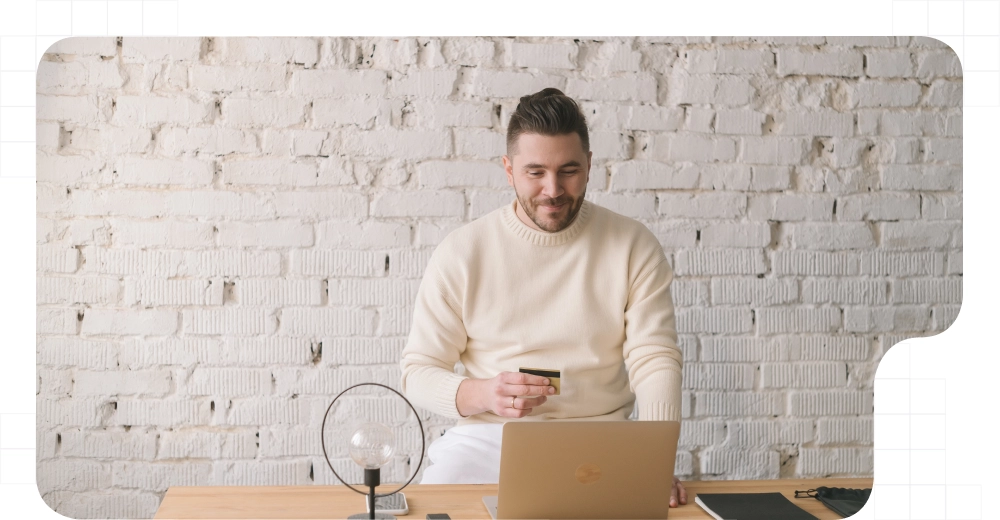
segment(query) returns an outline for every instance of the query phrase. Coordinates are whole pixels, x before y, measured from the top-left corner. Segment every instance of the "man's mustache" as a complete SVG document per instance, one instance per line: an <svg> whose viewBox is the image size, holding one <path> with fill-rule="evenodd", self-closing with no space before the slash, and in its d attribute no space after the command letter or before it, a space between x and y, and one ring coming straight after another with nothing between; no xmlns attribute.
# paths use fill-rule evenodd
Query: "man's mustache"
<svg viewBox="0 0 1000 520"><path fill-rule="evenodd" d="M543 200L545 201L540 201L536 202L536 205L555 206L561 205L565 203L570 201L570 198L566 197L561 198L551 199Z"/></svg>

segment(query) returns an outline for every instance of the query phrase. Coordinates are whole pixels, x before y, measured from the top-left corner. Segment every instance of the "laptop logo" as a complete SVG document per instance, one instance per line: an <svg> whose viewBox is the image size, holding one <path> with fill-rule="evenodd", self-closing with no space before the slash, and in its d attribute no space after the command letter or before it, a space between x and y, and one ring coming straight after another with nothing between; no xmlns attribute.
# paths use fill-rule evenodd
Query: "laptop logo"
<svg viewBox="0 0 1000 520"><path fill-rule="evenodd" d="M596 464L583 464L576 469L575 476L578 481L584 484L589 484L595 482L601 478L601 470Z"/></svg>

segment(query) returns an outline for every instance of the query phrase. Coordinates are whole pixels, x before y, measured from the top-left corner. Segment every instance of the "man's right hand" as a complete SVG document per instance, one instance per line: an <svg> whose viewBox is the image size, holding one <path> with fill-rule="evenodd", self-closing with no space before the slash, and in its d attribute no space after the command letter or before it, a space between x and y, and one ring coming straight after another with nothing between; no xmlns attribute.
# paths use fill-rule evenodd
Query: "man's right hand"
<svg viewBox="0 0 1000 520"><path fill-rule="evenodd" d="M502 372L490 379L466 379L459 385L456 403L459 413L465 417L488 411L502 417L521 418L530 414L533 408L545 403L548 395L555 394L555 388L549 385L549 378L518 372Z"/></svg>

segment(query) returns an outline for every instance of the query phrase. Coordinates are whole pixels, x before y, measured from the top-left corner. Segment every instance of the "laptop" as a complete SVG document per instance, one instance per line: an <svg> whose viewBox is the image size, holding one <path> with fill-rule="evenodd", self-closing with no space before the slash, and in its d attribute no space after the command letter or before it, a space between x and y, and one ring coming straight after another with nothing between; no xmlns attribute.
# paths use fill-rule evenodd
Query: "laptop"
<svg viewBox="0 0 1000 520"><path fill-rule="evenodd" d="M667 518L680 423L675 421L589 421L521 422L509 421L503 427L498 496L485 496L483 501L493 519L565 518L586 519L606 518L635 519Z"/></svg>

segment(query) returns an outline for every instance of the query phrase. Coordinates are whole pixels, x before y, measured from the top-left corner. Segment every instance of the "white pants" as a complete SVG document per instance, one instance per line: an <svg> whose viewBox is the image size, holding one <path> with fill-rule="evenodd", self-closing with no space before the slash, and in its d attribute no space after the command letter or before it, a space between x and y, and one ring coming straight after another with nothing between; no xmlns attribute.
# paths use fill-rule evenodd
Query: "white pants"
<svg viewBox="0 0 1000 520"><path fill-rule="evenodd" d="M446 431L445 435L433 442L427 450L431 465L424 470L420 484L497 484L499 480L500 456L502 436L502 424L476 424L454 427Z"/></svg>

